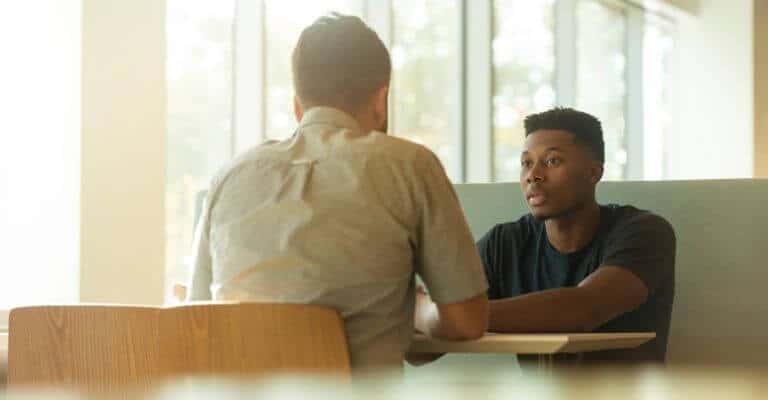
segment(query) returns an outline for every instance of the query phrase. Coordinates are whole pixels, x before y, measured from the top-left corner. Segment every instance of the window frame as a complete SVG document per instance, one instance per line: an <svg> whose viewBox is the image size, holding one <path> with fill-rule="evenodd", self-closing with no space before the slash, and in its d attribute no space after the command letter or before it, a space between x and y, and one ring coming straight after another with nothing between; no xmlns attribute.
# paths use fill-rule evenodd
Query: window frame
<svg viewBox="0 0 768 400"><path fill-rule="evenodd" d="M265 0L249 1L237 0L233 33L234 37L234 59L233 108L232 155L244 150L257 143L266 140L266 111L264 95L266 91L266 65L268 56L265 52L267 39L265 17ZM458 74L455 87L459 100L453 123L456 147L455 155L458 165L447 166L446 170L453 168L458 182L466 182L466 155L467 139L465 134L467 124L465 114L466 97L464 93L466 78L466 50L465 25L467 19L463 10L484 3L490 4L490 0L473 1L463 0L456 0L461 9L458 13L458 25L459 61ZM392 5L391 1L371 0L358 0L363 19L377 32L387 48L391 48L394 40L394 26ZM393 109L393 97L390 97L390 109ZM258 110L255 112L246 112L246 110Z"/></svg>
<svg viewBox="0 0 768 400"><path fill-rule="evenodd" d="M459 74L455 88L460 98L455 121L457 140L457 183L470 182L474 183L495 181L493 162L493 108L492 104L494 75L492 57L494 0L456 0L459 11ZM249 1L237 0L233 26L234 62L232 145L231 156L264 140L266 125L265 95L266 91L266 43L265 0ZM642 69L644 24L648 13L675 23L671 17L628 0L594 0L607 6L624 10L627 20L625 47L627 61L625 107L628 162L624 179L643 179L643 73ZM575 106L578 57L576 46L577 36L576 8L579 0L556 0L554 4L555 24L555 73L556 105L570 107ZM387 47L392 46L394 30L392 3L387 0L358 0L366 22L377 31ZM466 84L471 76L473 85ZM394 103L390 97L390 108Z"/></svg>
<svg viewBox="0 0 768 400"><path fill-rule="evenodd" d="M458 74L454 88L459 98L453 122L456 147L455 159L458 165L446 166L447 171L453 169L457 178L454 183L483 183L496 182L493 97L495 76L492 45L494 38L495 0L455 0L458 11ZM233 50L232 55L232 115L230 145L230 158L265 140L266 136L267 52L266 0L235 0L235 10L232 31ZM644 25L649 18L666 20L672 26L677 25L672 10L649 7L631 0L594 0L608 7L621 8L627 18L625 36L626 67L624 104L625 110L625 146L628 158L623 180L638 180L644 178L644 146L643 51ZM555 105L574 108L576 102L578 70L577 31L577 7L579 0L555 0L553 4L554 24L553 28L555 69L552 83L556 92ZM394 40L393 2L389 0L356 0L363 19L378 33L387 48L391 48ZM0 309L0 331L7 319ZM390 109L394 110L394 95L389 98ZM666 176L666 167L661 173Z"/></svg>
<svg viewBox="0 0 768 400"><path fill-rule="evenodd" d="M494 162L495 147L493 135L494 130L493 123L494 112L493 107L494 76L493 65L494 4L492 0L462 0L463 18L461 27L462 35L462 54L464 54L462 83L463 87L462 106L463 125L461 133L465 151L462 157L465 182L486 183L495 181ZM470 76L473 80L474 85L466 85ZM471 43L478 43L478 45L468 45Z"/></svg>
<svg viewBox="0 0 768 400"><path fill-rule="evenodd" d="M642 130L631 130L638 127L637 120L638 114L642 120L642 110L634 107L642 105L642 101L634 102L630 101L630 93L642 94L642 80L630 82L630 79L642 78L642 73L638 74L634 72L635 66L631 65L633 55L629 52L636 47L642 48L642 43L635 46L636 37L642 38L642 33L638 34L632 30L638 26L630 24L630 11L636 7L624 0L566 0L573 2L573 14L567 17L572 18L575 29L573 37L574 49L578 47L579 34L578 23L578 2L591 1L612 11L620 13L623 17L624 35L622 44L626 64L624 69L623 80L625 87L622 103L622 108L624 119L624 134L622 146L626 153L627 163L623 165L620 181L633 180L628 175L630 160L636 156L632 153L643 148L631 147L636 143L643 144L642 136L638 139L634 132L642 132ZM565 106L579 108L577 101L579 92L578 81L578 48L573 65L575 81L574 85L575 89L573 102ZM596 115L601 121L604 117L603 115ZM642 176L634 178L642 181ZM633 92L637 88L641 89ZM642 167L638 170L642 172ZM604 174L603 179L607 179Z"/></svg>
<svg viewBox="0 0 768 400"><path fill-rule="evenodd" d="M492 46L495 0L455 0L459 10L458 35L459 71L455 86L459 99L454 122L457 147L456 164L445 169L456 169L457 183L495 182L492 96L494 78ZM237 0L234 27L234 86L232 155L263 140L266 126L264 96L265 92L266 48L265 0L251 1ZM648 8L629 0L594 0L608 7L624 10L627 26L624 40L627 63L625 81L627 88L624 99L625 109L625 145L628 155L628 161L625 167L624 180L643 180L643 73L642 68L644 24L647 14L659 15L659 11ZM577 27L576 10L579 0L556 0L554 4L555 70L556 105L573 108L576 99L577 63ZM392 46L394 34L392 2L388 0L359 0L363 18L379 35L388 48ZM390 97L390 110L395 104ZM662 14L662 18L673 21ZM472 85L467 84L471 76Z"/></svg>

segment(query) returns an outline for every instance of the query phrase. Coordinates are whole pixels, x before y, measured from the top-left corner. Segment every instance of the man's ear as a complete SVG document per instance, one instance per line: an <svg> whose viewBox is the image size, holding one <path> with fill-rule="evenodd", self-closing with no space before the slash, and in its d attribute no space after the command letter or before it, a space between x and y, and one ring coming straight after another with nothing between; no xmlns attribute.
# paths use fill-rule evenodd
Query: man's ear
<svg viewBox="0 0 768 400"><path fill-rule="evenodd" d="M388 116L388 92L389 86L385 85L380 88L376 93L373 100L374 111L376 119L376 124L382 132L386 133Z"/></svg>
<svg viewBox="0 0 768 400"><path fill-rule="evenodd" d="M301 122L301 120L303 116L303 109L299 100L297 96L294 96L293 100L294 106L294 112L295 118L297 122Z"/></svg>
<svg viewBox="0 0 768 400"><path fill-rule="evenodd" d="M604 164L594 161L592 165L589 170L589 179L591 183L596 185L602 179L604 171Z"/></svg>

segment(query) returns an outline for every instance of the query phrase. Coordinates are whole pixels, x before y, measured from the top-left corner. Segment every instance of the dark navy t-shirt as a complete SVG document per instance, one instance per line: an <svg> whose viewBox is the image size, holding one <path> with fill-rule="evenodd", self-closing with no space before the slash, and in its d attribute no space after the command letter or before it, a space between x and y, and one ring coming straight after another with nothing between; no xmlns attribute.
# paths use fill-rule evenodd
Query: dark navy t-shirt
<svg viewBox="0 0 768 400"><path fill-rule="evenodd" d="M667 221L652 213L629 206L608 205L601 207L601 222L592 241L581 250L568 254L559 253L548 240L544 223L529 214L516 221L496 225L477 243L489 284L488 299L502 299L554 288L575 287L590 274L602 266L624 267L643 281L649 292L647 303L600 326L594 332L656 332L658 338L635 349L606 351L583 354L585 360L608 361L664 362L674 294L675 237L673 229Z"/></svg>

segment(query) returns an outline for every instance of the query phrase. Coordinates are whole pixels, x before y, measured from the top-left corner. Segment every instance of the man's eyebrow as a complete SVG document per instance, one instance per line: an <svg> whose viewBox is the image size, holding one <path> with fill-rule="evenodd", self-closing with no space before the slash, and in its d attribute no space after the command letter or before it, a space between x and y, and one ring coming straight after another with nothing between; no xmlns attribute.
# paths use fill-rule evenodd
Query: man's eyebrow
<svg viewBox="0 0 768 400"><path fill-rule="evenodd" d="M548 153L554 151L560 152L564 152L566 151L561 148L562 147L552 146L545 149L544 153ZM529 150L525 150L521 152L521 156L524 156L530 154L530 152Z"/></svg>

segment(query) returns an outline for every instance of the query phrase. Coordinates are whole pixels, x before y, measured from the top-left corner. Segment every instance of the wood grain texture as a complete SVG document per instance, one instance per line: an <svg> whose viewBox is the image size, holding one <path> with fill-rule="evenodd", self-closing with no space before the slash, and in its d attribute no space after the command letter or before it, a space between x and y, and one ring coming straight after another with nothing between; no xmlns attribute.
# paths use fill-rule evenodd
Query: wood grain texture
<svg viewBox="0 0 768 400"><path fill-rule="evenodd" d="M765 44L768 39L768 1L753 1L754 11L754 35L753 39L754 45L754 115L755 120L754 131L754 177L768 178L768 48Z"/></svg>
<svg viewBox="0 0 768 400"><path fill-rule="evenodd" d="M260 374L278 372L334 373L339 372L349 375L349 360L343 323L335 310L318 306L282 304L241 304L237 305L188 305L163 310L164 316L160 322L160 332L184 330L187 334L175 336L161 336L164 370L189 373L210 374Z"/></svg>
<svg viewBox="0 0 768 400"><path fill-rule="evenodd" d="M207 303L186 305L168 308L96 305L26 307L13 310L10 317L8 385L71 385L90 392L107 392L119 387L151 388L170 378L189 375L262 375L280 373L336 374L349 378L350 366L343 323L335 310L318 306L246 303L214 304Z"/></svg>

